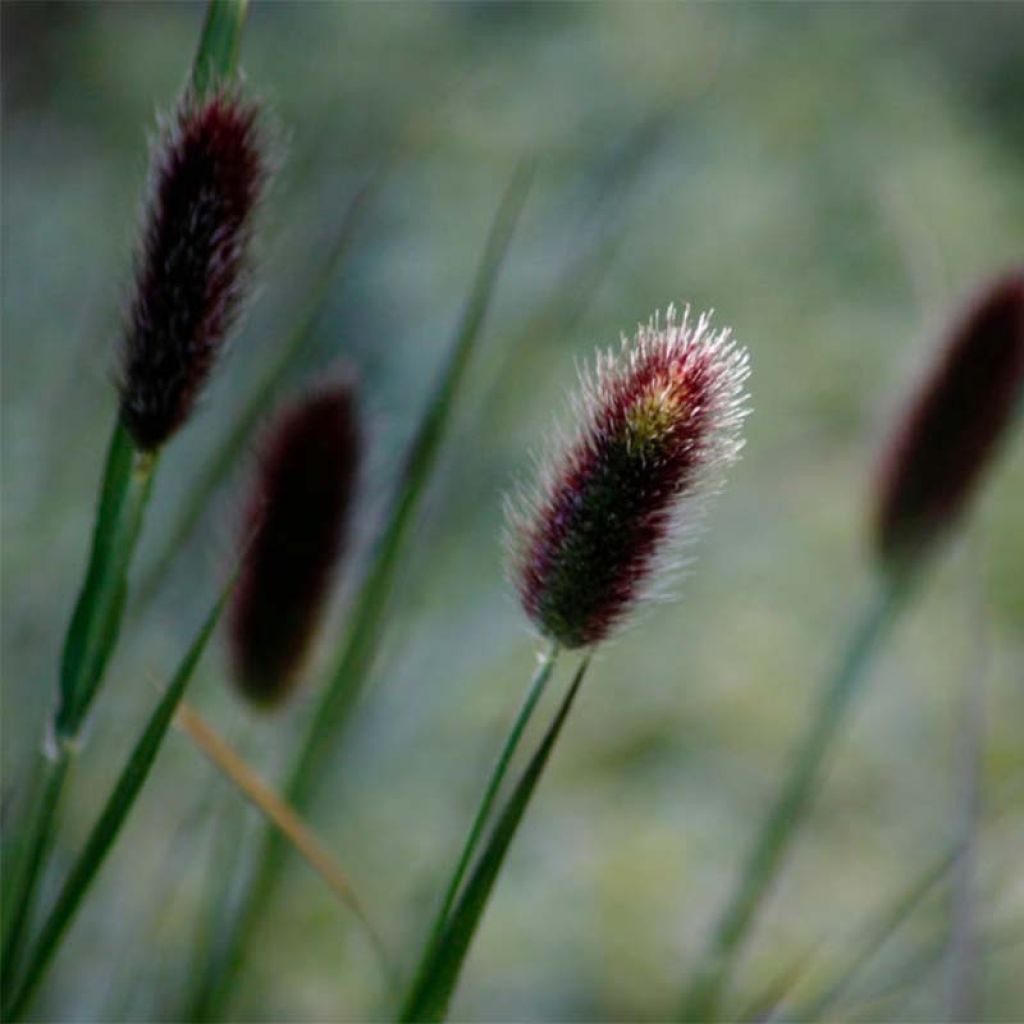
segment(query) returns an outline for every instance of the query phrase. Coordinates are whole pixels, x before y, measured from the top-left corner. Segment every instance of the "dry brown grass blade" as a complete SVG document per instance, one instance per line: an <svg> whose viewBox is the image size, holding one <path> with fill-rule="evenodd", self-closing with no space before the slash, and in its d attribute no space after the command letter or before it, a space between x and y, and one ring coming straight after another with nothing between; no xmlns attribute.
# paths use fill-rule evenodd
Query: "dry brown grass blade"
<svg viewBox="0 0 1024 1024"><path fill-rule="evenodd" d="M179 706L174 724L188 736L204 756L275 826L358 919L363 927L389 978L394 977L386 947L363 907L347 874L330 851L302 819L194 709L184 702Z"/></svg>

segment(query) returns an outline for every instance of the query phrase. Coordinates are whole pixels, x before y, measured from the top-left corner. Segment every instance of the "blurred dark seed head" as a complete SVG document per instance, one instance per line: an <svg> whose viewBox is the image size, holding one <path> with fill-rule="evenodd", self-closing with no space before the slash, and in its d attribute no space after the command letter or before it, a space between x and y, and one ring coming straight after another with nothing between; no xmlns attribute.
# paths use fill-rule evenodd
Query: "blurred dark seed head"
<svg viewBox="0 0 1024 1024"><path fill-rule="evenodd" d="M121 419L140 448L149 452L163 445L187 420L242 303L247 281L247 253L253 215L267 177L267 165L257 125L257 109L233 92L222 92L199 101L189 92L153 150L152 195L146 212L143 242L137 261L135 291L124 342L120 380Z"/></svg>
<svg viewBox="0 0 1024 1024"><path fill-rule="evenodd" d="M980 478L1024 400L1024 268L1014 271L983 290L955 324L942 351L911 397L879 463L874 541L885 570L893 573L916 565L942 534L954 525L976 491Z"/></svg>
<svg viewBox="0 0 1024 1024"><path fill-rule="evenodd" d="M345 547L361 455L361 442L352 383L347 381L316 392L286 409L271 425L261 450L258 472L246 512L243 543L248 545L231 609L230 622L234 675L243 694L257 704L273 705L284 699L293 688L322 616L337 564Z"/></svg>
<svg viewBox="0 0 1024 1024"><path fill-rule="evenodd" d="M697 532L709 497L720 487L724 472L741 450L740 429L746 414L744 384L749 372L747 353L729 340L729 330L713 332L707 314L692 324L688 307L679 323L671 306L662 327L656 315L631 341L624 338L620 352L599 354L594 375L583 374L582 392L572 406L572 441L566 441L541 470L539 484L508 503L509 570L525 611L541 633L571 649L596 644L621 625L640 600L656 595L669 569L678 564L682 546Z"/></svg>

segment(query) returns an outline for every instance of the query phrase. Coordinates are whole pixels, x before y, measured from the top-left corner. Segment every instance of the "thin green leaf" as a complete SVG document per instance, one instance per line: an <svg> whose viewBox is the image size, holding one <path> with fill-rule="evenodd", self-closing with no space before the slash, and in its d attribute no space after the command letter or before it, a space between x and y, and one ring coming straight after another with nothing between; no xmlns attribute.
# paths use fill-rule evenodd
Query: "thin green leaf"
<svg viewBox="0 0 1024 1024"><path fill-rule="evenodd" d="M958 858L958 847L953 847L927 866L925 870L869 920L862 930L854 953L826 980L819 984L817 993L791 1014L786 1015L788 1020L818 1020L833 1007L862 968L909 917L942 879L946 877Z"/></svg>
<svg viewBox="0 0 1024 1024"><path fill-rule="evenodd" d="M531 171L524 167L518 170L505 194L489 236L483 258L445 368L410 449L391 513L378 544L372 565L358 597L341 657L321 700L288 788L290 802L302 809L307 805L315 779L320 778L324 759L336 744L336 735L362 687L375 655L399 560L427 485L437 461L444 433L450 419L455 397L463 382L505 256L529 188Z"/></svg>
<svg viewBox="0 0 1024 1024"><path fill-rule="evenodd" d="M183 1021L193 1019L189 1009L212 983L211 974L220 959L218 951L230 926L232 901L235 897L235 886L225 884L225 879L232 877L244 836L244 820L241 814L245 809L233 790L225 794L225 807L214 816L212 846L208 854L196 939L193 943L188 990L177 1016Z"/></svg>
<svg viewBox="0 0 1024 1024"><path fill-rule="evenodd" d="M179 704L185 693L234 584L233 578L220 595L150 718L144 731L135 746L83 850L66 880L33 948L22 981L4 1011L5 1020L15 1020L23 1013L91 884L115 841L150 771Z"/></svg>
<svg viewBox="0 0 1024 1024"><path fill-rule="evenodd" d="M28 806L29 821L14 856L14 867L9 897L4 898L4 931L2 965L2 991L9 991L20 963L21 940L29 918L39 872L44 861L50 836L49 824L54 818L70 762L67 756L50 757L45 751L39 754L40 768Z"/></svg>
<svg viewBox="0 0 1024 1024"><path fill-rule="evenodd" d="M410 992L400 1016L401 1021L442 1021L460 976L463 964L512 840L516 833L584 678L589 662L587 657L581 664L557 713L497 822L493 832L429 962Z"/></svg>
<svg viewBox="0 0 1024 1024"><path fill-rule="evenodd" d="M201 96L232 78L236 71L240 49L241 37L248 9L248 0L210 0L200 40L192 68L192 86L197 95Z"/></svg>
<svg viewBox="0 0 1024 1024"><path fill-rule="evenodd" d="M417 972L418 978L427 970L442 936L448 916L476 850L493 806L525 729L551 675L558 652L558 645L553 643L540 662L529 687L526 697L515 719L498 758L437 914Z"/></svg>
<svg viewBox="0 0 1024 1024"><path fill-rule="evenodd" d="M883 1011L885 1004L906 993L916 984L920 984L923 977L936 968L947 947L946 935L939 935L927 945L917 950L888 971L882 983L862 999L844 1008L844 1019L902 1020L907 1016L891 1010ZM990 953L997 953L1004 949L1024 944L1024 919L1017 918L990 927L980 934L980 941ZM934 991L933 984L925 991Z"/></svg>
<svg viewBox="0 0 1024 1024"><path fill-rule="evenodd" d="M299 314L294 328L287 336L279 352L270 364L229 432L201 469L176 522L141 583L135 608L143 609L157 592L178 553L190 538L214 495L230 473L283 382L307 350L332 285L348 254L366 205L385 180L388 167L384 166L372 175L350 200Z"/></svg>
<svg viewBox="0 0 1024 1024"><path fill-rule="evenodd" d="M23 936L32 914L40 874L51 844L62 793L74 755L78 733L98 690L117 639L123 614L128 570L151 492L157 456L138 454L126 430L117 422L113 431L103 473L86 574L65 638L60 669L58 705L51 726L52 749L39 752L41 786L28 807L28 822L21 828L22 837L5 923L3 949L3 980L9 987L20 953Z"/></svg>
<svg viewBox="0 0 1024 1024"><path fill-rule="evenodd" d="M117 639L123 614L128 571L152 488L158 456L138 452L124 426L118 421L114 428L104 473L87 574L67 632L61 663L60 701L55 720L57 742L74 741L95 696Z"/></svg>
<svg viewBox="0 0 1024 1024"><path fill-rule="evenodd" d="M448 360L409 450L389 516L380 535L368 571L357 596L336 669L332 673L297 756L284 792L286 801L302 813L308 809L317 781L324 776L325 761L338 749L340 733L368 675L378 646L398 566L427 484L434 469L456 397L464 379L501 269L529 188L532 172L525 166L518 169L506 191L493 224ZM218 1019L245 954L245 944L263 913L284 862L287 845L276 831L268 829L247 891L213 982L192 1007L193 1020Z"/></svg>

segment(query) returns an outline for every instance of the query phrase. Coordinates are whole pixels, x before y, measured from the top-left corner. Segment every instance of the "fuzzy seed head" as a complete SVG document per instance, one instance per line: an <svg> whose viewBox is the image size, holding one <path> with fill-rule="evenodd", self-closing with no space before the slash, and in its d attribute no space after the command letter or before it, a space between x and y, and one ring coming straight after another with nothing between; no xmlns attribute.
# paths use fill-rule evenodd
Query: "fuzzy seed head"
<svg viewBox="0 0 1024 1024"><path fill-rule="evenodd" d="M569 648L587 647L606 639L644 599L656 596L684 547L700 527L708 500L719 488L725 471L741 450L740 428L747 413L744 385L749 372L747 353L731 341L729 330L712 331L709 313L692 322L688 306L680 321L670 306L663 325L657 315L631 339L623 338L620 351L599 353L594 371L581 373L582 387L572 407L572 434L542 466L536 488L513 497L507 504L509 572L526 613L541 633Z"/></svg>
<svg viewBox="0 0 1024 1024"><path fill-rule="evenodd" d="M910 399L879 463L874 539L884 569L893 573L912 567L957 520L975 492L980 479L1024 401L1024 267L987 286L954 325L942 351Z"/></svg>
<svg viewBox="0 0 1024 1024"><path fill-rule="evenodd" d="M135 292L125 333L120 384L122 420L141 450L155 451L188 419L242 303L248 276L246 262L253 215L268 173L257 128L257 110L233 93L222 92L201 100L188 93L154 149L151 198L145 217L143 244L137 260Z"/></svg>
<svg viewBox="0 0 1024 1024"><path fill-rule="evenodd" d="M321 619L335 570L345 547L360 461L361 445L352 386L346 382L312 394L284 411L270 427L261 451L258 470L246 513L243 543L248 545L231 609L230 621L234 675L241 692L255 703L267 706L279 703L292 691Z"/></svg>

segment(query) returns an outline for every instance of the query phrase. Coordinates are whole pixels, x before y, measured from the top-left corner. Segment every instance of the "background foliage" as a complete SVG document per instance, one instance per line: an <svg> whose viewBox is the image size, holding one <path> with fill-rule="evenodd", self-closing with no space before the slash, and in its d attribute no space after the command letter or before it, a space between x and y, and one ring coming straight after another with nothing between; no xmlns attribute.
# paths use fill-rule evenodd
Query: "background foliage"
<svg viewBox="0 0 1024 1024"><path fill-rule="evenodd" d="M328 373L340 358L358 367L372 442L360 527L368 536L453 329L497 201L517 160L536 154L539 171L401 588L387 643L316 821L408 963L450 865L491 757L532 666L533 644L501 577L499 495L538 447L581 358L673 299L715 308L753 353L753 407L747 453L718 507L682 601L659 609L598 659L473 949L454 1012L465 1019L653 1018L669 1011L806 713L811 692L868 580L865 521L871 456L900 390L927 357L936 326L974 283L1020 256L1024 227L1024 7L387 4L255 5L242 49L247 80L273 107L281 172L263 215L260 293L200 416L166 455L138 566L144 574L198 468L285 337L353 192L398 145L406 152L370 203L291 388ZM97 475L112 413L112 361L146 167L144 131L181 90L203 10L188 4L3 5L3 797L14 793L52 697L59 644L83 566ZM1024 999L1019 958L1024 771L1024 459L1018 442L993 477L969 535L950 553L883 659L808 827L759 927L741 975L752 992L808 952L840 960L862 921L945 847L953 833L964 687L985 681L987 700L982 906L988 1015L1011 1020ZM249 813L180 736L173 737L36 1010L59 1019L172 1018L193 958L214 847L229 845L211 884L230 888L242 871L233 830L252 830ZM58 857L73 856L154 697L191 636L231 561L240 497L235 474L152 603L134 607L68 805ZM351 919L296 861L261 939L235 1011L246 1019L355 1019L376 1012L380 975ZM933 1017L942 1010L946 903L940 894L888 945L849 997L847 1018ZM250 715L225 687L225 658L209 658L195 687L195 702L273 778L313 704L309 690L281 719ZM885 1002L868 1000L930 948L940 950ZM345 570L337 613L358 573ZM324 661L340 637L326 630Z"/></svg>

